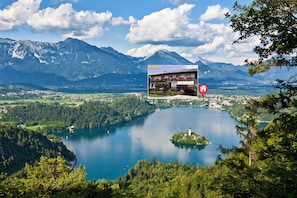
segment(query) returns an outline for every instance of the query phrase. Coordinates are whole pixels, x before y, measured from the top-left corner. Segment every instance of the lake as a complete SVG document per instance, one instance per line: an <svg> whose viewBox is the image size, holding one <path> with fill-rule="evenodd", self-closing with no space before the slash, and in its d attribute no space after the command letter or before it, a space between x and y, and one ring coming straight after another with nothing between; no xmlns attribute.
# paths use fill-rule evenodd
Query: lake
<svg viewBox="0 0 297 198"><path fill-rule="evenodd" d="M179 107L160 110L151 114L137 119L129 123L114 126L89 129L77 129L72 133L67 132L60 134L65 145L77 155L77 165L83 164L87 168L87 179L105 179L114 180L126 174L130 168L134 166L138 160L146 159L150 162L154 156L159 161L167 163L177 161L182 163L198 165L199 164L207 166L214 164L215 161L220 152L218 148L220 144L226 147L239 146L239 136L236 135L236 130L235 126L240 124L235 120L225 111L194 107ZM189 149L177 148L169 141L171 136L178 131L186 131L191 127L193 132L198 133L206 137L212 144L199 149Z"/></svg>

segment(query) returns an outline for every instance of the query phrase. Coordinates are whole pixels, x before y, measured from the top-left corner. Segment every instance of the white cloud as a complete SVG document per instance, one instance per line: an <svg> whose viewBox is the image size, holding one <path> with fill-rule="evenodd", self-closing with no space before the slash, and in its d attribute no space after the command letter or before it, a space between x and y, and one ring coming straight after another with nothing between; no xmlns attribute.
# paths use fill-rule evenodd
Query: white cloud
<svg viewBox="0 0 297 198"><path fill-rule="evenodd" d="M221 48L223 45L224 47L225 42L224 38L221 36L217 36L212 40L213 41L206 44L199 46L193 51L197 54L203 54L214 53L222 49Z"/></svg>
<svg viewBox="0 0 297 198"><path fill-rule="evenodd" d="M188 60L194 62L198 59L197 58L195 55L193 56L192 50L195 48L191 47L174 47L166 45L157 45L147 44L138 48L134 48L127 51L125 54L128 55L136 57L147 57L152 55L156 52L160 50L165 50L172 51L177 53Z"/></svg>
<svg viewBox="0 0 297 198"><path fill-rule="evenodd" d="M233 31L229 24L219 23L214 23L206 22L209 18L206 17L211 9L205 12L205 21L201 21L197 23L190 23L188 16L193 7L182 7L189 4L185 4L175 9L164 9L146 16L135 25L131 26L130 32L127 36L128 40L132 42L145 45L139 48L135 48L128 51L127 54L134 56L140 56L142 57L150 55L159 50L164 49L176 52L193 63L197 61L199 56L212 61L217 61L238 64L244 64L244 59L255 57L253 53L253 47L260 41L255 38L246 43L234 44L232 43L239 37ZM226 11L219 6L217 12L221 9L221 13ZM179 22L176 18L183 18L183 22ZM218 16L214 16L213 19L218 18ZM175 36L178 32L179 37ZM191 44L187 43L187 41L193 43Z"/></svg>
<svg viewBox="0 0 297 198"><path fill-rule="evenodd" d="M190 12L194 5L190 4L184 4L175 9L166 8L158 12L151 13L150 15L145 16L135 24L130 27L130 31L125 38L132 43L150 43L176 45L180 43L184 43L189 42L189 36L187 36L187 40L185 40L186 34L191 35L191 33L186 33L190 30L188 26L189 22L188 16Z"/></svg>
<svg viewBox="0 0 297 198"><path fill-rule="evenodd" d="M229 26L218 28L220 25L208 24L206 29L210 30L209 27L213 27L213 31L217 29L217 31L221 32L225 30L225 34L217 35L215 36L206 43L195 47L179 46L174 47L166 45L157 45L147 44L140 47L128 50L126 54L131 56L142 57L149 56L157 51L162 50L174 51L181 55L181 56L194 63L201 57L207 60L212 61L231 63L240 65L244 64L244 60L248 58L251 59L255 59L256 55L252 52L254 46L260 41L256 38L249 40L251 42L232 44L236 37L234 33L233 35Z"/></svg>
<svg viewBox="0 0 297 198"><path fill-rule="evenodd" d="M81 39L88 38L92 38L97 37L102 35L104 31L104 24L109 22L112 16L113 15L109 12L98 13L89 11L80 11L78 12L73 9L71 4L67 3L68 4L61 4L57 9L51 8L47 8L38 12L34 14L29 18L27 22L31 26L37 31L41 31L62 32L64 35L64 37L73 37Z"/></svg>
<svg viewBox="0 0 297 198"><path fill-rule="evenodd" d="M195 6L191 4L184 4L179 6L175 9L164 9L158 12L151 13L150 15L145 16L135 24L131 25L130 31L125 38L132 43L145 44L153 44L158 45L162 44L172 46L180 46L194 47L207 44L213 42L214 38L218 36L223 36L228 33L232 33L231 29L227 25L223 24L216 24L206 23L202 21L198 23L190 23L189 15L191 11Z"/></svg>
<svg viewBox="0 0 297 198"><path fill-rule="evenodd" d="M132 43L145 44L138 48L134 48L127 51L127 54L133 56L142 57L149 56L159 50L166 50L176 52L185 58L194 63L201 57L208 60L222 62L237 64L244 64L244 60L247 58L251 59L255 58L255 54L253 52L253 47L260 42L257 38L251 39L250 42L234 44L232 43L239 37L233 31L229 24L209 22L210 20L219 19L224 19L224 14L229 11L227 8L223 8L219 5L213 6L209 6L204 14L200 17L200 21L196 23L192 23L189 17L194 6L190 4L183 4L174 9L164 9L145 16L130 27L130 31L125 38Z"/></svg>
<svg viewBox="0 0 297 198"><path fill-rule="evenodd" d="M222 8L221 5L218 4L213 6L208 6L206 12L200 16L200 20L203 21L208 21L216 19L224 19L225 17L225 13L229 12L229 9L227 8Z"/></svg>
<svg viewBox="0 0 297 198"><path fill-rule="evenodd" d="M26 23L26 21L33 13L37 12L40 6L41 0L19 0L4 8L6 9L0 10L0 30L9 30L15 27Z"/></svg>
<svg viewBox="0 0 297 198"><path fill-rule="evenodd" d="M218 24L202 23L203 25L199 26L202 28L208 32L209 32L205 38L207 42L202 45L197 46L194 50L194 53L199 54L204 54L215 53L225 47L225 45L232 45L232 43L235 39L234 35L231 28L229 26L222 24Z"/></svg>
<svg viewBox="0 0 297 198"><path fill-rule="evenodd" d="M41 0L18 0L0 11L0 30L10 30L18 26L26 24L32 27L35 31L44 32L49 32L62 33L64 37L73 37L81 39L88 38L92 38L102 36L104 30L104 25L110 22L112 15L110 12L106 12L98 13L90 11L74 11L71 3L61 4L58 8L53 8L49 7L42 10L38 10L40 9ZM75 0L71 0L71 2L78 2Z"/></svg>
<svg viewBox="0 0 297 198"><path fill-rule="evenodd" d="M116 17L112 18L111 23L111 24L115 26L122 25L129 25L134 24L138 21L132 16L129 16L128 20L125 20L121 17Z"/></svg>
<svg viewBox="0 0 297 198"><path fill-rule="evenodd" d="M173 51L177 49L174 48L166 45L156 45L146 44L148 45L144 45L138 48L134 48L127 51L126 54L131 56L138 57L143 57L153 55L156 51L163 50Z"/></svg>

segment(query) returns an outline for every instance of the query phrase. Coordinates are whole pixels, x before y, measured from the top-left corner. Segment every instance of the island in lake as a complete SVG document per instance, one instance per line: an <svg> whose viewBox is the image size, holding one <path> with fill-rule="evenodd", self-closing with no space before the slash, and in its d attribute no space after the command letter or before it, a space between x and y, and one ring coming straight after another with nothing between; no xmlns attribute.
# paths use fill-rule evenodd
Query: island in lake
<svg viewBox="0 0 297 198"><path fill-rule="evenodd" d="M174 145L180 148L195 148L202 149L206 145L211 143L203 136L193 132L190 127L189 130L185 132L180 132L173 134L173 135L170 140Z"/></svg>

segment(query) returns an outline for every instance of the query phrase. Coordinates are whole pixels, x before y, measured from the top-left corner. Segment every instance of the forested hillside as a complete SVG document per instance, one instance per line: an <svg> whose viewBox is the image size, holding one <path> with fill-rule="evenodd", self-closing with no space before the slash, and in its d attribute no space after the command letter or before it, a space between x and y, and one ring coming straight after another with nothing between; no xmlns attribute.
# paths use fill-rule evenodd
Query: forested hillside
<svg viewBox="0 0 297 198"><path fill-rule="evenodd" d="M134 96L129 96L116 99L112 102L90 101L86 102L79 106L74 106L64 105L57 103L52 104L42 103L31 103L27 105L21 105L13 107L7 109L7 113L3 115L2 121L7 122L11 122L17 124L23 124L30 126L44 125L47 127L43 130L50 131L59 131L66 130L68 126L72 125L76 128L91 128L122 123L123 122L131 121L133 118L150 113L154 111L154 107Z"/></svg>
<svg viewBox="0 0 297 198"><path fill-rule="evenodd" d="M13 127L0 125L0 172L11 174L19 170L25 166L25 164L32 164L36 161L42 156L45 156L50 158L59 156L63 156L67 161L75 163L76 159L74 153L68 150L61 140L58 139L53 136L51 140L46 137L40 133L26 130L18 127Z"/></svg>
<svg viewBox="0 0 297 198"><path fill-rule="evenodd" d="M7 197L11 198L20 197L59 197L59 198L68 197L86 198L93 197L124 197L119 195L115 187L113 187L111 182L107 181L86 181L86 170L81 166L71 171L70 170L65 160L61 157L53 158L41 157L39 161L33 166L27 164L23 170L17 174L7 177L1 174L0 185L0 197Z"/></svg>
<svg viewBox="0 0 297 198"><path fill-rule="evenodd" d="M225 106L225 108L229 113L232 117L239 121L244 122L248 121L247 120L248 113L247 105L241 104L235 104L232 106ZM257 121L262 122L268 123L269 122L276 118L276 115L269 113L267 109L261 108L259 108L256 117Z"/></svg>

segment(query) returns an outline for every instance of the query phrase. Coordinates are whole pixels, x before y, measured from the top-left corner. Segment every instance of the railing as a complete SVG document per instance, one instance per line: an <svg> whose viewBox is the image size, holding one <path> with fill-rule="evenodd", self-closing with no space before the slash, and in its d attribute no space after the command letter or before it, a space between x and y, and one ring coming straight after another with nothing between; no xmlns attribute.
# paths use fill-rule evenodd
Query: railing
<svg viewBox="0 0 297 198"><path fill-rule="evenodd" d="M188 80L186 81L191 80L195 80L195 78L191 77L185 77L187 78L180 77L178 78L152 78L149 80L154 82L155 81L160 81L158 82L163 81L183 81Z"/></svg>

